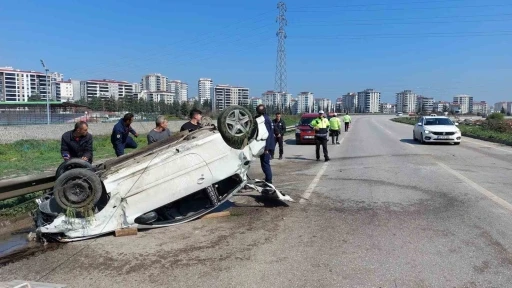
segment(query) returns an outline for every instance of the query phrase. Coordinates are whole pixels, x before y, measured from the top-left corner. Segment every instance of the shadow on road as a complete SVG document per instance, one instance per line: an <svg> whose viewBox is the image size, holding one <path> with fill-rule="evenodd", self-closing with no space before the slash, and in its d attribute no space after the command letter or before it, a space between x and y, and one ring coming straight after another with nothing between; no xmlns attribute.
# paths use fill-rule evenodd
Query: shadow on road
<svg viewBox="0 0 512 288"><path fill-rule="evenodd" d="M401 139L400 142L414 145L423 145L417 141L416 141L412 139Z"/></svg>
<svg viewBox="0 0 512 288"><path fill-rule="evenodd" d="M284 141L285 144L290 145L297 145L296 140L294 139L288 139Z"/></svg>
<svg viewBox="0 0 512 288"><path fill-rule="evenodd" d="M306 160L310 161L315 159L307 158L306 158L301 155L294 155L291 157L285 157L285 159L294 160Z"/></svg>
<svg viewBox="0 0 512 288"><path fill-rule="evenodd" d="M278 199L272 198L266 196L258 195L245 195L241 194L243 195L236 195L239 196L244 196L253 198L257 203L262 204L264 205L262 206L268 208L285 207L290 207L287 203L282 201ZM247 205L234 203L234 207L262 207L258 205Z"/></svg>

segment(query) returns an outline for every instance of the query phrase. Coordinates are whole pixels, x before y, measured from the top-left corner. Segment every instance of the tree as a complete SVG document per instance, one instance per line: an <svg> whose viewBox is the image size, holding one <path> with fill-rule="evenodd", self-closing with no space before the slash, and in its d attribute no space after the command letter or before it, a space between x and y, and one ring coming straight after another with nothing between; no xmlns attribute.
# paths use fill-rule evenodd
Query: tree
<svg viewBox="0 0 512 288"><path fill-rule="evenodd" d="M195 109L200 109L201 107L200 102L197 100L195 100L192 107Z"/></svg>
<svg viewBox="0 0 512 288"><path fill-rule="evenodd" d="M505 114L496 112L491 114L486 118L489 120L497 120L499 121L504 120L504 115Z"/></svg>
<svg viewBox="0 0 512 288"><path fill-rule="evenodd" d="M176 117L180 117L180 109L181 107L179 101L175 100L172 105L174 114Z"/></svg>
<svg viewBox="0 0 512 288"><path fill-rule="evenodd" d="M187 116L189 113L190 112L188 103L185 101L184 101L181 103L180 110L182 116Z"/></svg>
<svg viewBox="0 0 512 288"><path fill-rule="evenodd" d="M202 103L202 107L204 111L211 111L211 104L210 100L207 99Z"/></svg>
<svg viewBox="0 0 512 288"><path fill-rule="evenodd" d="M506 111L504 107L502 107L501 110L500 114L501 113L502 114L506 114Z"/></svg>
<svg viewBox="0 0 512 288"><path fill-rule="evenodd" d="M38 102L42 100L40 94L36 92L37 93L35 93L28 98L28 102Z"/></svg>
<svg viewBox="0 0 512 288"><path fill-rule="evenodd" d="M112 96L106 101L105 106L105 110L109 112L113 112L117 111L117 104L115 99L114 96Z"/></svg>
<svg viewBox="0 0 512 288"><path fill-rule="evenodd" d="M449 111L449 107L448 106L443 104L442 112L443 111L444 112L448 112Z"/></svg>

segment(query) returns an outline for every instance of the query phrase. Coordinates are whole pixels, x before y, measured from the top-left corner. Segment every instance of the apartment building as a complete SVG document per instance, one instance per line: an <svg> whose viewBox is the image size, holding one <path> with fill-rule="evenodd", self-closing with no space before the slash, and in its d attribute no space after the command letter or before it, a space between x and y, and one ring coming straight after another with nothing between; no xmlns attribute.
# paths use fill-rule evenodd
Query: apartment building
<svg viewBox="0 0 512 288"><path fill-rule="evenodd" d="M344 108L344 112L355 113L357 109L358 105L358 94L353 92L350 92L342 96L342 100Z"/></svg>
<svg viewBox="0 0 512 288"><path fill-rule="evenodd" d="M434 103L433 110L435 112L441 113L450 110L450 103L445 101L438 101Z"/></svg>
<svg viewBox="0 0 512 288"><path fill-rule="evenodd" d="M51 88L52 95L52 99L55 99L56 101L65 102L72 102L74 99L74 89L73 84L70 79L66 81L57 81L52 83L52 90Z"/></svg>
<svg viewBox="0 0 512 288"><path fill-rule="evenodd" d="M357 93L358 95L358 102L359 112L364 113L378 113L380 107L381 93L373 89L365 89L365 90Z"/></svg>
<svg viewBox="0 0 512 288"><path fill-rule="evenodd" d="M471 113L473 110L473 97L468 95L462 94L453 97L453 103L455 104L459 104L460 106L460 112L458 113L464 114Z"/></svg>
<svg viewBox="0 0 512 288"><path fill-rule="evenodd" d="M434 98L429 97L419 96L418 99L418 105L420 105L417 110L418 111L428 114L432 113L434 110Z"/></svg>
<svg viewBox="0 0 512 288"><path fill-rule="evenodd" d="M300 92L297 96L297 101L296 110L291 110L295 113L293 114L308 113L312 113L314 108L314 93L305 91L307 92Z"/></svg>
<svg viewBox="0 0 512 288"><path fill-rule="evenodd" d="M98 97L103 100L106 100L112 97L117 100L124 98L132 98L134 93L132 84L126 81L122 81L112 80L102 79L104 80L89 80L80 82L80 91L81 99L85 99L89 101L95 97Z"/></svg>
<svg viewBox="0 0 512 288"><path fill-rule="evenodd" d="M318 98L314 100L314 112L317 113L321 110L322 110L326 113L331 112L332 110L332 102L330 99L326 98Z"/></svg>
<svg viewBox="0 0 512 288"><path fill-rule="evenodd" d="M149 92L146 92L144 96L146 100L156 102L164 101L167 104L172 104L173 102L178 100L175 94L167 91L153 91Z"/></svg>
<svg viewBox="0 0 512 288"><path fill-rule="evenodd" d="M149 74L142 77L140 85L141 86L141 90L151 91L166 91L167 89L168 78L165 76L161 74L157 73L152 73L154 74ZM137 92L139 91L135 91L133 92Z"/></svg>
<svg viewBox="0 0 512 288"><path fill-rule="evenodd" d="M267 92L262 93L262 103L267 106L271 106L276 108L282 111L286 109L291 106L292 95L289 93L280 92L272 91L265 91Z"/></svg>
<svg viewBox="0 0 512 288"><path fill-rule="evenodd" d="M167 83L167 92L175 93L173 94L176 95L176 99L180 102L186 102L188 99L188 84L179 80L172 80Z"/></svg>
<svg viewBox="0 0 512 288"><path fill-rule="evenodd" d="M335 112L339 113L343 111L343 100L340 96L340 98L337 98L335 104Z"/></svg>
<svg viewBox="0 0 512 288"><path fill-rule="evenodd" d="M503 109L506 112L511 110L508 110L509 104L510 103L512 103L512 102L498 102L494 104L494 111L497 112L501 112Z"/></svg>
<svg viewBox="0 0 512 288"><path fill-rule="evenodd" d="M253 98L252 98L250 102L252 107L256 107L261 104L263 104L263 100L260 98L255 97Z"/></svg>
<svg viewBox="0 0 512 288"><path fill-rule="evenodd" d="M213 88L213 83L212 79L208 78L200 78L198 81L198 93L201 104L208 100L208 101L212 102L212 97L214 93Z"/></svg>
<svg viewBox="0 0 512 288"><path fill-rule="evenodd" d="M234 105L249 106L249 88L243 87L236 87L232 86L225 84L227 85L216 85L214 88L214 110L222 110L230 106Z"/></svg>
<svg viewBox="0 0 512 288"><path fill-rule="evenodd" d="M473 106L472 113L475 114L487 114L488 108L488 106L486 102L484 101L481 101L477 102L473 102Z"/></svg>
<svg viewBox="0 0 512 288"><path fill-rule="evenodd" d="M456 114L462 114L462 109L461 104L457 103L450 103L450 111Z"/></svg>
<svg viewBox="0 0 512 288"><path fill-rule="evenodd" d="M395 104L387 103L381 103L380 106L380 113L387 114L395 114L396 112L396 106Z"/></svg>
<svg viewBox="0 0 512 288"><path fill-rule="evenodd" d="M397 112L408 113L416 113L417 101L417 95L411 90L404 90L404 91L397 93L396 94L396 108Z"/></svg>
<svg viewBox="0 0 512 288"><path fill-rule="evenodd" d="M45 101L49 96L51 99L50 90L51 89L50 82L50 75L46 76L44 73L33 71L25 71L17 69L13 69L12 67L0 67L0 102L27 102L31 96L38 96Z"/></svg>

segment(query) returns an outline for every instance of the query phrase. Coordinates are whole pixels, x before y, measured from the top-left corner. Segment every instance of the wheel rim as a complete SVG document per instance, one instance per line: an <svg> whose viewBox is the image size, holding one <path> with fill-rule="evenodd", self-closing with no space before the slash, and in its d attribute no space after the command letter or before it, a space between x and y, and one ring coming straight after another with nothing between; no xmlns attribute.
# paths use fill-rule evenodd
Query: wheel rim
<svg viewBox="0 0 512 288"><path fill-rule="evenodd" d="M243 111L237 109L232 111L227 115L226 124L227 131L233 136L242 136L248 133L250 129L251 125L251 118L248 114Z"/></svg>
<svg viewBox="0 0 512 288"><path fill-rule="evenodd" d="M62 190L63 200L67 206L72 207L81 207L86 204L92 200L94 196L92 192L93 188L91 183L85 179L79 178L73 178L68 181L63 185Z"/></svg>

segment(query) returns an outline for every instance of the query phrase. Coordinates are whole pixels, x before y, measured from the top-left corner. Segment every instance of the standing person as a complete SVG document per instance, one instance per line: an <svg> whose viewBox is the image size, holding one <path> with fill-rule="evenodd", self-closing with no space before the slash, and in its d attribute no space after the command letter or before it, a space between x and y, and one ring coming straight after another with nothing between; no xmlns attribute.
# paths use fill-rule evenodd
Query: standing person
<svg viewBox="0 0 512 288"><path fill-rule="evenodd" d="M340 144L339 141L339 137L341 126L341 122L336 113L335 113L333 117L332 116L329 122L330 126L330 132L332 140L332 143L334 146L335 142L335 137L336 139L336 144Z"/></svg>
<svg viewBox="0 0 512 288"><path fill-rule="evenodd" d="M261 104L256 107L257 117L264 117L265 121L265 125L269 135L266 140L266 144L264 152L260 157L260 161L261 167L265 175L265 182L272 184L272 172L270 162L271 155L275 146L274 130L273 123L270 119L266 114L265 105Z"/></svg>
<svg viewBox="0 0 512 288"><path fill-rule="evenodd" d="M138 137L138 133L131 127L132 122L133 124L134 114L132 113L126 113L113 128L111 136L111 142L115 151L117 157L124 155L124 149L127 148L135 149L138 145L129 135L130 133L136 137Z"/></svg>
<svg viewBox="0 0 512 288"><path fill-rule="evenodd" d="M184 131L188 131L191 132L199 129L202 128L200 122L202 118L202 112L198 109L194 108L189 112L190 121L189 121L185 123L181 126L180 132Z"/></svg>
<svg viewBox="0 0 512 288"><path fill-rule="evenodd" d="M345 116L344 114L343 120L345 127L345 132L347 132L349 127L349 125L351 122L351 116L350 118L348 111Z"/></svg>
<svg viewBox="0 0 512 288"><path fill-rule="evenodd" d="M168 126L168 122L165 118L165 117L161 115L157 117L155 121L156 127L149 132L147 136L148 144L148 145L155 142L169 138L171 136L171 132L170 131L167 127Z"/></svg>
<svg viewBox="0 0 512 288"><path fill-rule="evenodd" d="M76 122L73 130L65 132L62 136L61 141L61 154L64 160L68 160L72 158L79 158L92 164L93 158L93 139L92 135L88 131L88 124L84 121Z"/></svg>
<svg viewBox="0 0 512 288"><path fill-rule="evenodd" d="M330 160L327 149L328 135L329 121L324 116L324 111L320 109L318 118L314 119L310 124L315 131L316 153L316 160L319 161L320 159L320 145L322 146L323 150L324 157L326 162Z"/></svg>
<svg viewBox="0 0 512 288"><path fill-rule="evenodd" d="M283 159L282 158L283 152L283 136L286 131L286 126L285 121L281 119L281 113L277 112L276 115L276 119L272 120L275 130L274 134L275 134L276 145L279 144L279 160ZM275 145L274 148L272 152L271 158L274 158Z"/></svg>

